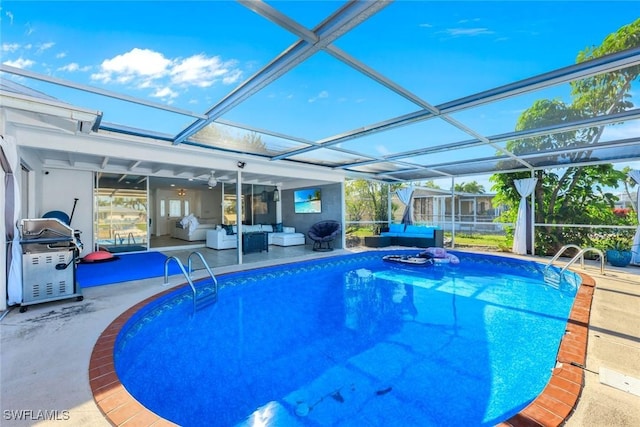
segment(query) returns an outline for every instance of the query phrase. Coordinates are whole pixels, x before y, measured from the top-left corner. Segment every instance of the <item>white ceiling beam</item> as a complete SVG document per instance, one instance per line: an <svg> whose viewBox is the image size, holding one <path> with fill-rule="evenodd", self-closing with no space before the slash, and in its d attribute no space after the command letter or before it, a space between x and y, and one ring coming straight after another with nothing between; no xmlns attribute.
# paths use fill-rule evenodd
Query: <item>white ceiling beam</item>
<svg viewBox="0 0 640 427"><path fill-rule="evenodd" d="M131 171L139 166L142 162L140 161L135 161L129 165L128 170Z"/></svg>

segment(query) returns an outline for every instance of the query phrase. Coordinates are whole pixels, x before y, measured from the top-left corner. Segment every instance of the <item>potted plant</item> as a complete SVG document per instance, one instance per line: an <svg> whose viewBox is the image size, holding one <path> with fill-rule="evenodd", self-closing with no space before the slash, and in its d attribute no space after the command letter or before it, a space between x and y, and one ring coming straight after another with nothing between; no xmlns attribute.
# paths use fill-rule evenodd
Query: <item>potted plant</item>
<svg viewBox="0 0 640 427"><path fill-rule="evenodd" d="M608 243L608 247L605 252L607 261L613 266L618 267L626 267L630 262L632 258L631 243L631 238L618 234L617 234L611 238Z"/></svg>

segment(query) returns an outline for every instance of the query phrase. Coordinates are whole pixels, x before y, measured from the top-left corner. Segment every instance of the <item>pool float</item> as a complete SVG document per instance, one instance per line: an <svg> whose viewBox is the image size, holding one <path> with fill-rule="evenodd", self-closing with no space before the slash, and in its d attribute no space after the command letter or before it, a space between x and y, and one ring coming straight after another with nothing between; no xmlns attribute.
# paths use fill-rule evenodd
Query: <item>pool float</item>
<svg viewBox="0 0 640 427"><path fill-rule="evenodd" d="M414 256L402 255L386 255L382 257L384 261L397 263L411 265L424 266L433 264L433 257L429 254L420 253Z"/></svg>
<svg viewBox="0 0 640 427"><path fill-rule="evenodd" d="M454 255L447 252L445 248L439 247L429 247L418 256L431 256L434 264L449 264L456 265L460 263L460 261L458 257Z"/></svg>
<svg viewBox="0 0 640 427"><path fill-rule="evenodd" d="M81 259L82 262L87 263L93 263L113 261L119 258L110 252L105 250L100 249L100 250L90 253Z"/></svg>

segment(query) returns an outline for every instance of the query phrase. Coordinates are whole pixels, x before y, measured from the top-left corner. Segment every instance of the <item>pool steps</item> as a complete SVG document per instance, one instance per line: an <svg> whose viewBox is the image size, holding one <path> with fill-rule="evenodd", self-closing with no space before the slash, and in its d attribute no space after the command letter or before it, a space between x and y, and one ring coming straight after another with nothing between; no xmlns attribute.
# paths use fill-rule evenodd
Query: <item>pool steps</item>
<svg viewBox="0 0 640 427"><path fill-rule="evenodd" d="M171 261L175 261L178 265L192 290L193 296L193 313L195 314L196 311L217 302L218 290L218 285L217 280L203 256L200 252L195 251L190 253L188 260L188 270L185 270L184 266L178 258L174 256L167 257L164 264L164 279L163 286L169 286L168 275L168 266ZM192 256L196 256L199 257L212 280L214 285L214 291L208 293L201 291L199 295L192 279Z"/></svg>
<svg viewBox="0 0 640 427"><path fill-rule="evenodd" d="M584 270L584 254L588 252L594 252L598 254L600 258L600 274L604 275L604 266L605 258L603 252L597 248L589 247L584 249L579 246L572 244L567 244L562 247L544 268L544 279L546 283L558 286L564 272L580 258L581 266ZM550 269L552 268L554 262L569 248L577 249L578 253L559 271Z"/></svg>

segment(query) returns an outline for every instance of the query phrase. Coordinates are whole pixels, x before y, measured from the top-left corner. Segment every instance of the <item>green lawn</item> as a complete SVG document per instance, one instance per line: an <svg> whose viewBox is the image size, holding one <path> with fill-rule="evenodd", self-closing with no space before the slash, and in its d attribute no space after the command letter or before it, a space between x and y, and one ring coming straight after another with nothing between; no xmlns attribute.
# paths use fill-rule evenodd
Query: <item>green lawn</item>
<svg viewBox="0 0 640 427"><path fill-rule="evenodd" d="M484 247L493 248L499 250L507 250L511 249L507 245L506 236L493 234L481 234L477 233L471 234L458 232L455 236L455 243L457 247ZM445 238L451 239L451 233L445 233Z"/></svg>

